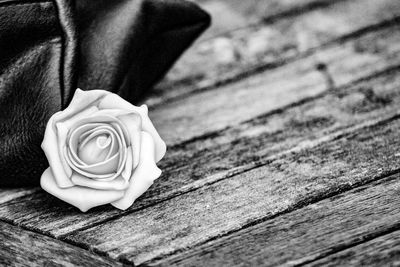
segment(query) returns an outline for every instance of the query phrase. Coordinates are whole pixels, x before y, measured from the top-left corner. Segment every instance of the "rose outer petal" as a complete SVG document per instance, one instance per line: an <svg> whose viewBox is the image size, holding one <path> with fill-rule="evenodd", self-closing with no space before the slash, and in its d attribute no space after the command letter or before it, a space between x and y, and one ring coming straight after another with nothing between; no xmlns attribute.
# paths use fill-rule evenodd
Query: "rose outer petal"
<svg viewBox="0 0 400 267"><path fill-rule="evenodd" d="M121 175L126 181L130 181L129 180L132 174L133 166L133 156L132 147L127 147L127 158L125 164L124 169L121 174Z"/></svg>
<svg viewBox="0 0 400 267"><path fill-rule="evenodd" d="M155 145L151 135L149 133L142 131L141 134L142 139L140 161L131 178L129 186L125 193L124 197L118 200L111 203L114 207L123 210L125 210L131 206L135 200L145 192L161 174L161 170L156 166L154 158L154 147Z"/></svg>
<svg viewBox="0 0 400 267"><path fill-rule="evenodd" d="M67 108L54 114L48 121L45 132L43 141L41 146L49 162L50 167L54 170L54 177L57 185L62 188L72 187L73 185L69 178L71 174L70 170L66 166L61 159L63 151L59 151L57 144L63 140L58 140L59 138L57 134L56 123L70 118L76 114L81 112L109 93L105 91L97 90L95 92L91 91L84 92L79 89L77 89L71 102Z"/></svg>
<svg viewBox="0 0 400 267"><path fill-rule="evenodd" d="M85 212L91 208L113 202L119 199L124 196L124 191L116 190L100 190L88 188L87 187L75 186L68 188L60 188L57 184L51 168L47 168L41 177L41 186L44 190L58 198L78 208L83 212Z"/></svg>
<svg viewBox="0 0 400 267"><path fill-rule="evenodd" d="M152 137L154 141L155 145L155 161L157 162L162 159L165 154L166 150L166 144L161 138L148 116L148 110L146 105L142 105L141 107L137 107L131 104L117 95L109 93L99 102L98 107L100 109L116 109L116 108L134 111L140 115L142 120L142 130L148 132Z"/></svg>
<svg viewBox="0 0 400 267"><path fill-rule="evenodd" d="M132 153L133 159L133 168L136 168L139 162L140 155L141 133L142 124L140 115L136 113L131 113L129 114L122 115L117 117L122 123L128 131L130 136L131 146L133 154Z"/></svg>

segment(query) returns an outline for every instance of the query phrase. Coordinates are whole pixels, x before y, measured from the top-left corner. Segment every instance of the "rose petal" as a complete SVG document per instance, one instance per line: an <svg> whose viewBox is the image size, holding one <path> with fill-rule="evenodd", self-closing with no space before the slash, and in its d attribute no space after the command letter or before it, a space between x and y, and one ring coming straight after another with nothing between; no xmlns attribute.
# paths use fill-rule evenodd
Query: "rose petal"
<svg viewBox="0 0 400 267"><path fill-rule="evenodd" d="M130 135L131 144L132 148L133 156L133 168L136 168L139 162L141 141L141 116L136 113L131 113L123 115L122 115L118 117L121 121L122 123L127 129Z"/></svg>
<svg viewBox="0 0 400 267"><path fill-rule="evenodd" d="M71 133L69 140L69 149L65 153L65 157L72 169L84 176L95 179L113 179L121 174L127 157L126 146L124 138L121 138L122 133L119 127L114 128L106 124L102 125L102 124L95 128L91 128L91 123L85 124L78 127ZM79 137L88 129L90 129L90 135L104 134L113 135L117 139L119 148L120 148L118 152L106 160L93 164L87 164L80 159L77 154L77 145Z"/></svg>
<svg viewBox="0 0 400 267"><path fill-rule="evenodd" d="M141 116L142 122L142 129L150 134L153 138L155 145L155 161L158 162L165 155L166 149L166 143L162 140L148 116L148 110L146 105L142 105L141 107L137 107L131 104L117 95L113 94L109 94L102 98L98 105L98 109L123 109L133 111L137 113Z"/></svg>
<svg viewBox="0 0 400 267"><path fill-rule="evenodd" d="M73 173L71 180L75 185L86 187L94 189L107 190L125 190L129 186L129 182L126 180L121 176L120 176L115 179L109 181L97 180L85 177L76 173Z"/></svg>
<svg viewBox="0 0 400 267"><path fill-rule="evenodd" d="M161 174L161 170L156 166L154 159L154 147L155 145L151 135L149 133L142 131L142 139L140 161L131 178L129 186L125 193L124 197L118 200L111 203L114 206L119 209L124 210L130 207L136 199L140 196L152 185L154 180L158 178Z"/></svg>
<svg viewBox="0 0 400 267"><path fill-rule="evenodd" d="M105 91L99 90L84 92L79 89L77 89L71 102L67 108L62 111L55 113L49 120L47 124L42 145L41 145L49 162L50 167L54 170L54 176L57 183L60 187L64 188L73 186L73 184L70 180L69 177L71 173L69 172L68 168L64 169L66 164L62 162L57 145L59 143L55 124L60 121L68 119L78 113L90 106L97 101L110 93Z"/></svg>
<svg viewBox="0 0 400 267"><path fill-rule="evenodd" d="M55 126L57 130L57 138L58 142L57 144L59 157L63 166L66 175L70 178L72 174L72 171L66 160L64 158L62 154L62 150L63 151L66 144L67 135L71 125L72 124L81 119L84 117L88 116L98 110L97 107L89 107L80 113L67 120L63 122L59 122L55 123Z"/></svg>
<svg viewBox="0 0 400 267"><path fill-rule="evenodd" d="M82 175L87 177L87 178L100 180L105 181L107 181L115 179L120 174L113 172L105 174L95 174L87 172L81 169L83 168L82 165L79 165L80 168L79 168L75 165L76 161L71 161L71 160L74 156L72 155L71 150L69 150L65 149L64 154L67 161L71 166L74 171Z"/></svg>
<svg viewBox="0 0 400 267"><path fill-rule="evenodd" d="M90 117L84 118L75 124L70 128L75 129L76 129L85 125L99 123L112 125L114 129L122 134L120 135L129 146L130 144L130 137L126 127L124 127L122 122L115 116L115 117L103 112L109 110L99 110L91 115ZM122 115L126 113L127 112L120 112L117 114Z"/></svg>
<svg viewBox="0 0 400 267"><path fill-rule="evenodd" d="M71 160L76 166L81 165L86 166L87 164L79 158L78 153L78 146L80 142L84 141L84 139L96 132L103 127L103 128L107 126L106 124L100 123L91 123L89 124L85 124L78 127L69 131L68 142L68 152L70 152L72 156Z"/></svg>
<svg viewBox="0 0 400 267"><path fill-rule="evenodd" d="M128 182L132 174L133 164L133 154L132 149L133 148L129 147L127 149L127 158L125 163L125 167L121 174L123 178Z"/></svg>
<svg viewBox="0 0 400 267"><path fill-rule="evenodd" d="M85 166L80 166L80 167L76 169L73 167L74 170L88 177L90 177L94 179L98 179L97 178L101 179L99 175L107 175L113 173L117 173L118 169L118 165L119 159L120 156L118 152L110 158L104 161L97 163Z"/></svg>
<svg viewBox="0 0 400 267"><path fill-rule="evenodd" d="M87 164L94 164L103 161L107 159L110 152L111 144L114 139L113 135L109 136L105 134L99 134L93 137L85 139L79 146L78 151L78 155L81 160Z"/></svg>
<svg viewBox="0 0 400 267"><path fill-rule="evenodd" d="M101 109L103 110L99 110L91 116L87 118L86 119L85 123L92 121L97 121L106 122L111 124L114 125L114 123L120 126L124 135L126 141L129 146L130 144L130 136L128 130L119 119L119 116L121 116L129 114L137 114L130 111L119 109ZM140 119L140 115L136 115L139 116Z"/></svg>
<svg viewBox="0 0 400 267"><path fill-rule="evenodd" d="M47 168L41 177L41 186L44 190L58 198L78 208L83 212L85 212L91 208L113 202L119 199L124 195L124 191L116 190L101 190L93 189L85 187L75 186L68 188L60 188L57 184L51 168Z"/></svg>

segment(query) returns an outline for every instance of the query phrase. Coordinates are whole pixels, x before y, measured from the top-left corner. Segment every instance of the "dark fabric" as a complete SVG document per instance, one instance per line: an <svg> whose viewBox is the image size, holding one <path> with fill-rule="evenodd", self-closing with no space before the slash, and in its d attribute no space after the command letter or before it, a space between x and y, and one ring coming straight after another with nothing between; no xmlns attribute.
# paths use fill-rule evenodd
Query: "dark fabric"
<svg viewBox="0 0 400 267"><path fill-rule="evenodd" d="M83 90L104 89L117 93L130 102L135 103L144 96L155 83L159 80L182 53L210 23L210 16L192 3L178 0L83 0L28 1L0 0L0 187L16 187L38 185L41 174L48 165L47 161L40 147L46 124L51 115L67 106L77 86Z"/></svg>

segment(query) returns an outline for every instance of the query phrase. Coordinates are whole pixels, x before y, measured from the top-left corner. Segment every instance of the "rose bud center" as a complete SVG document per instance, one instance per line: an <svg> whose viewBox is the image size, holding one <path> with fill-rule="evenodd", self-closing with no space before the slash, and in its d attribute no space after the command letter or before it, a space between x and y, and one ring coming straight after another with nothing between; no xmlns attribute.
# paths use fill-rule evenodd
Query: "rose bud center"
<svg viewBox="0 0 400 267"><path fill-rule="evenodd" d="M79 158L87 164L94 164L105 161L110 154L111 142L112 140L110 136L106 134L102 134L92 138L89 140L83 140L83 142L80 142L78 146L78 154Z"/></svg>

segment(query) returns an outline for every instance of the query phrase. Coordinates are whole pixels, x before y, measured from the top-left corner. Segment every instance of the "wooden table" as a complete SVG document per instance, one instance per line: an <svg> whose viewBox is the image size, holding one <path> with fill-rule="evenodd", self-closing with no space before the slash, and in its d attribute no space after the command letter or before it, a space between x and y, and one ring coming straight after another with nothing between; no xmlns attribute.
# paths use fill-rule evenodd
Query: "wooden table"
<svg viewBox="0 0 400 267"><path fill-rule="evenodd" d="M150 189L128 211L120 211L106 205L83 213L49 195L38 188L0 190L0 265L42 266L65 265L89 266L154 265L208 266L263 265L329 265L399 265L400 258L400 1L396 0L251 0L197 0L200 4L214 15L214 25L180 60L147 101L150 106L150 115L169 147L166 157L158 164L164 173Z"/></svg>

